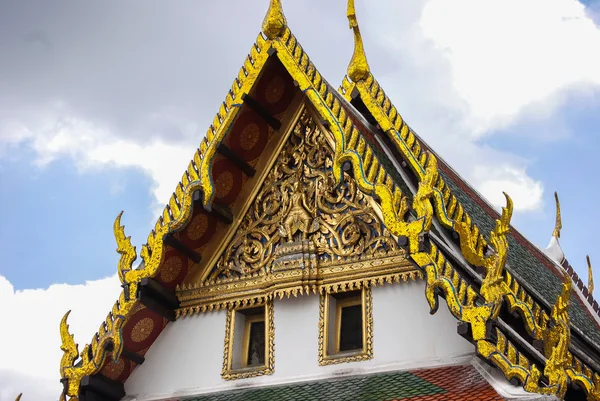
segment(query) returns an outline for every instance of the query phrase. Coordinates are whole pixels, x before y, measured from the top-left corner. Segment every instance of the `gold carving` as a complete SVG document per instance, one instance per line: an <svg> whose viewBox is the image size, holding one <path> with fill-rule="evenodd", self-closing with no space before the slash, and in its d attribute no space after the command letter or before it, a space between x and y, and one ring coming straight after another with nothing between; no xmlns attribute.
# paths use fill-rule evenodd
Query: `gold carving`
<svg viewBox="0 0 600 401"><path fill-rule="evenodd" d="M287 26L287 22L282 9L281 0L271 0L269 8L263 22L262 31L266 35L268 39L274 39L282 34L282 30Z"/></svg>
<svg viewBox="0 0 600 401"><path fill-rule="evenodd" d="M273 313L274 311L272 299L266 299L260 302L242 305L240 309L265 305L265 327L267 331L265 338L265 363L263 366L238 369L233 369L234 333L236 308L231 308L227 310L223 366L221 376L226 380L242 379L266 375L274 374L274 318ZM242 352L242 356L246 353Z"/></svg>
<svg viewBox="0 0 600 401"><path fill-rule="evenodd" d="M557 238L560 238L560 233L562 228L562 224L561 213L560 203L557 192L554 193L555 198L556 208L556 218L555 227L553 232L553 236Z"/></svg>
<svg viewBox="0 0 600 401"><path fill-rule="evenodd" d="M133 342L138 343L145 341L149 336L154 328L154 322L150 317L146 317L135 323L131 333L131 338Z"/></svg>
<svg viewBox="0 0 600 401"><path fill-rule="evenodd" d="M319 318L319 339L318 354L319 365L323 366L335 364L369 360L373 358L373 344L372 346L373 334L372 299L372 292L370 286L361 284L348 286L331 286L327 288L323 288L320 295ZM363 306L363 348L359 352L339 353L339 335L341 314L338 310L335 317L331 317L329 313L329 300L330 294L340 292L351 291L356 289L361 289L361 303ZM332 335L336 336L334 343L335 353L329 354L327 349ZM331 333L329 328L331 318L336 318L336 333Z"/></svg>
<svg viewBox="0 0 600 401"><path fill-rule="evenodd" d="M366 78L370 71L366 57L355 11L354 0L348 0L347 11L347 17L349 21L350 28L353 30L354 38L354 50L353 55L347 70L347 74L354 82L358 82Z"/></svg>
<svg viewBox="0 0 600 401"><path fill-rule="evenodd" d="M345 173L343 183L336 187L331 169L333 154L324 132L316 125L309 111L304 111L240 224L234 236L223 252L208 280L191 286L179 286L176 291L181 303L178 317L207 310L236 307L245 302L254 302L260 298L294 296L316 292L334 285L366 285L414 280L422 277L420 271L408 262L404 250L397 245L397 240L389 233L376 212L374 199L358 190L355 180Z"/></svg>
<svg viewBox="0 0 600 401"><path fill-rule="evenodd" d="M459 234L461 251L466 260L473 265L486 267L487 283L492 286L488 288L488 299L496 299L502 293L511 312L517 312L523 319L526 328L533 338L554 344L547 335L551 320L547 312L539 305L532 298L507 271L489 270L489 256L484 255L488 242L440 175L437 180L432 200L436 216L441 224ZM358 89L361 99L382 129L388 136L420 181L424 180L427 159L424 155L423 147L414 133L405 122L370 71L367 76L355 81L345 76L339 91L348 99L354 89ZM502 362L497 350L488 353L483 349L484 343L480 341L478 345L478 352L492 361L507 375L514 374L513 368L527 373L521 377L522 381L527 378L526 390L545 394L562 391L560 374L552 379L556 385L549 387L540 387L538 380L540 371L532 368L523 370ZM579 362L572 362L567 370L572 379L577 378L577 382L585 389L589 399L594 399L600 392L598 384L598 374L589 369L585 371ZM447 280L443 292L450 291L462 296L468 296L471 290L476 297L477 292L472 289L451 288L454 280L454 284L461 280L436 267L435 260L430 266L425 258L420 265L425 267L428 273L443 274L433 280ZM557 205L557 216L554 234L558 238L562 225L558 197L556 197ZM447 298L450 308L456 317L462 316L462 310L455 307L461 303L455 303L452 297ZM494 279L502 279L505 284L499 285ZM435 305L436 300L431 296L427 299ZM398 233L388 225L393 234Z"/></svg>
<svg viewBox="0 0 600 401"><path fill-rule="evenodd" d="M496 344L486 340L478 341L476 345L479 354L491 362L500 369L508 380L518 379L526 391L544 394L552 394L551 390L546 388L540 387L539 382L541 377L541 373L535 364L530 363L527 357L520 353L517 349L506 337L500 330L496 328Z"/></svg>
<svg viewBox="0 0 600 401"><path fill-rule="evenodd" d="M68 366L72 366L78 358L78 345L74 341L74 337L69 331L69 327L67 321L69 315L71 311L69 310L63 317L60 324L60 328L61 344L60 348L63 352L60 365L61 367L61 376L62 374L62 368Z"/></svg>
<svg viewBox="0 0 600 401"><path fill-rule="evenodd" d="M133 263L137 258L136 249L131 243L131 237L126 237L124 229L120 222L123 212L122 210L114 222L113 230L116 242L117 242L117 252L121 255L118 267L118 274L122 285L125 284L126 280L125 276L132 268Z"/></svg>
<svg viewBox="0 0 600 401"><path fill-rule="evenodd" d="M569 348L571 335L570 330L570 319L568 313L572 288L572 283L571 279L565 271L564 274L564 282L561 293L552 309L551 316L553 325L547 332L545 336L544 347L544 353L547 359L546 366L544 372L549 381L549 385L556 387L555 395L563 400L567 390L567 374L566 369L570 366L571 359Z"/></svg>
<svg viewBox="0 0 600 401"><path fill-rule="evenodd" d="M593 275L593 271L589 255L586 255L587 264L588 268L588 290L590 294L593 294L594 286Z"/></svg>
<svg viewBox="0 0 600 401"><path fill-rule="evenodd" d="M374 255L379 252L395 252L399 250L396 240L391 236L372 208L370 199L358 190L354 181L346 174L342 184L336 187L331 169L333 155L323 133L313 122L308 112L305 112L291 134L249 211L242 221L236 235L219 260L211 278L226 277L264 273L287 252L287 260L293 259L296 246L300 251L304 240L312 254L321 262L335 261L358 255Z"/></svg>

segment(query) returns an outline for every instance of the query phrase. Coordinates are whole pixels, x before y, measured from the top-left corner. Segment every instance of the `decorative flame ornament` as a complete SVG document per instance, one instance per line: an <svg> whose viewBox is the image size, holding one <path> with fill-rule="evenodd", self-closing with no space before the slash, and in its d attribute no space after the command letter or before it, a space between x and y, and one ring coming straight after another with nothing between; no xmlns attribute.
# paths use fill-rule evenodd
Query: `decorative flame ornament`
<svg viewBox="0 0 600 401"><path fill-rule="evenodd" d="M586 257L588 268L588 289L590 294L592 294L594 289L593 272L591 263L589 255L586 256Z"/></svg>
<svg viewBox="0 0 600 401"><path fill-rule="evenodd" d="M370 69L365 55L363 43L355 12L354 0L348 0L347 15L350 27L353 31L354 35L354 52L347 70L348 77L354 82L358 82L364 79L368 76Z"/></svg>
<svg viewBox="0 0 600 401"><path fill-rule="evenodd" d="M560 238L560 232L562 228L562 223L561 214L560 203L557 192L554 193L556 205L556 218L555 227L553 233L553 237L558 238Z"/></svg>
<svg viewBox="0 0 600 401"><path fill-rule="evenodd" d="M262 29L263 33L267 36L268 39L274 39L279 36L280 36L284 28L288 24L284 15L282 7L281 0L271 0L269 8L263 22Z"/></svg>

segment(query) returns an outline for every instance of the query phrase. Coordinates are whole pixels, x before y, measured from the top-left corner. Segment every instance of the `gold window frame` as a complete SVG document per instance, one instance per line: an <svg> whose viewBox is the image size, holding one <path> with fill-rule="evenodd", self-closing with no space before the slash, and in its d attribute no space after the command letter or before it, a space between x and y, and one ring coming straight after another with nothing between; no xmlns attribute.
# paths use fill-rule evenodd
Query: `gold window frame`
<svg viewBox="0 0 600 401"><path fill-rule="evenodd" d="M267 300L264 302L239 308L231 308L227 310L223 366L221 374L222 378L226 380L233 380L274 374L274 331L273 300ZM247 354L249 347L251 322L261 321L265 320L265 361L264 365L256 366L248 366L247 361ZM242 349L241 368L233 368L234 340L235 335L236 313L247 309L256 308L259 307L265 307L265 314L251 315L246 316L244 324L244 331L242 337Z"/></svg>
<svg viewBox="0 0 600 401"><path fill-rule="evenodd" d="M353 298L336 300L335 316L330 316L330 298L340 292L328 291L323 291L320 296L319 331L319 353L318 358L320 366L343 363L369 360L373 358L372 333L373 320L372 315L372 293L371 288L367 286L362 286L359 298ZM358 304L362 304L363 322L363 349L340 352L341 308ZM328 351L328 345L330 342L331 336L335 336L333 344L334 352L330 354ZM331 333L330 327L334 327L335 333ZM331 325L331 319L335 319L335 324ZM349 292L354 290L343 291Z"/></svg>

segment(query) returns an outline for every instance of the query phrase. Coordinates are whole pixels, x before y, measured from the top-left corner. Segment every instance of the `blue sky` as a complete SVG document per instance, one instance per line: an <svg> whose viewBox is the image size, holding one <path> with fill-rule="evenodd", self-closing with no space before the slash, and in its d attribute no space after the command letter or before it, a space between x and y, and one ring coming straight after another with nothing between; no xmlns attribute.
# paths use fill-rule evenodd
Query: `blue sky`
<svg viewBox="0 0 600 401"><path fill-rule="evenodd" d="M0 267L0 313L18 320L25 331L33 321L45 325L34 330L56 333L31 345L14 333L0 333L0 401L14 399L18 386L22 391L36 380L50 380L54 392L59 355L56 331L61 315L71 307L72 328L79 343L86 342L106 315L119 290L115 275L118 257L112 231L114 219L122 209L126 230L139 250L165 201L173 190L256 37L268 2L234 0L207 5L188 0L176 3L110 1L83 6L65 1L48 2L29 0L0 6L0 106L0 251L4 257ZM366 7L364 1L356 1L370 67L409 124L462 175L495 204L506 189L515 201L514 224L539 247L546 247L554 226L554 190L559 191L563 217L561 244L571 264L586 279L585 254L600 267L600 256L595 245L596 222L600 220L597 158L600 151L600 1L560 0L502 0L460 0L420 0L403 4L388 0ZM333 84L340 83L352 51L352 36L345 17L345 0L326 2L284 2L288 23L323 75ZM26 346L44 359L34 371L15 350ZM230 30L222 31L221 15L228 15ZM54 399L41 392L39 399Z"/></svg>
<svg viewBox="0 0 600 401"><path fill-rule="evenodd" d="M148 234L153 214L150 208L151 203L150 178L135 169L106 168L80 173L71 159L60 159L42 168L30 164L33 157L30 151L20 148L13 152L19 156L12 159L0 161L0 192L8 195L0 197L0 218L5 228L0 231L0 240L5 257L1 272L17 289L34 288L44 288L54 283L66 283L75 284L106 277L114 271L117 259L112 231L112 221L121 210L128 210L122 221L128 222L128 233L140 241Z"/></svg>

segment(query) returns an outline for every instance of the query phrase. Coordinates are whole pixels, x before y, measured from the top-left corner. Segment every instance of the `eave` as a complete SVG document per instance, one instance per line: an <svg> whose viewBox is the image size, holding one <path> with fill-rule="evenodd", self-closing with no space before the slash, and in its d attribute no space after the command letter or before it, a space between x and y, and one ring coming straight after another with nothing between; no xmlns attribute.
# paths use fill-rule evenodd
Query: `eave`
<svg viewBox="0 0 600 401"><path fill-rule="evenodd" d="M414 177L416 186L422 183L426 177L426 153L434 153L407 125L370 71L363 79L356 82L345 76L339 91L349 103L357 100L365 106L368 116L373 119L381 130L381 135L385 136L410 174ZM433 209L438 222L458 239L458 244L464 261L480 269L485 281L485 269L479 262L487 250L495 251L488 244L480 229L450 188L440 176L434 186L435 193L432 200ZM505 277L509 292L503 295L512 314L517 314L528 334L525 338L525 343L533 341L542 350L544 341L550 341L544 321L550 321L550 311L553 307L531 290L525 281L518 280L506 270ZM570 362L558 370L567 383L566 377L585 391L589 399L597 399L600 395L600 385L598 381L598 362L589 358L589 349L598 347L577 328L568 323L581 340L577 340L580 345L569 343L572 354ZM478 349L478 354L503 372L508 379L514 378L516 364L501 360L491 360L492 353L487 355ZM557 276L563 274L539 249L530 244L523 236L511 228L517 239L535 249L534 254ZM531 375L535 370L530 367L529 372L518 380L530 391L547 392L542 388L533 386L527 387ZM470 188L476 198L482 202L491 216L499 217L496 211ZM459 176L440 159L440 170L457 177ZM547 358L543 356L536 361L542 366L547 364ZM556 396L563 397L565 389L557 392L555 387ZM457 221L464 225L460 233L457 229ZM460 320L464 320L460 313L453 313ZM442 295L446 297L451 296L446 290ZM581 346L582 339L587 345ZM462 274L466 274L463 265ZM510 270L508 263L506 268Z"/></svg>

